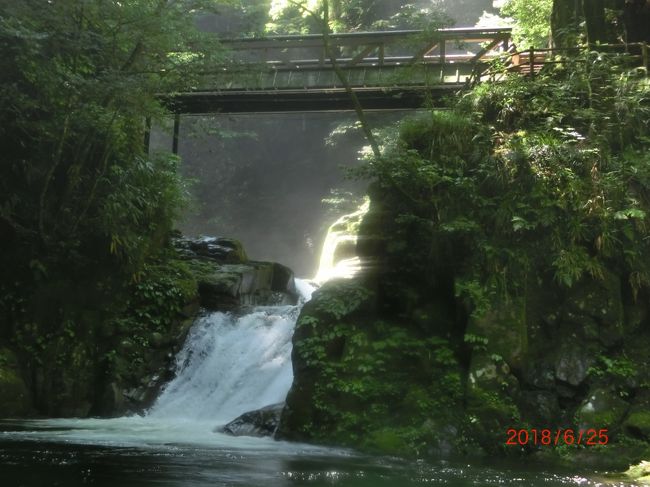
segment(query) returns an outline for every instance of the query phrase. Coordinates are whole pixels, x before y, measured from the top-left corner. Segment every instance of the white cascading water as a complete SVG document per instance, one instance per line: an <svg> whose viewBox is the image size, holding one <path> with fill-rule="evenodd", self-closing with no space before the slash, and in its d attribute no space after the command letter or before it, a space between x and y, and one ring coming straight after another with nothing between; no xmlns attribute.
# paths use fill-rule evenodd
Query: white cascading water
<svg viewBox="0 0 650 487"><path fill-rule="evenodd" d="M202 317L194 324L182 349L176 359L177 375L166 387L147 415L153 419L178 418L213 421L217 424L228 422L243 413L285 400L293 379L291 356L293 330L301 307L311 296L314 287L305 281L296 279L296 287L301 296L298 306L274 306L258 307L248 314L239 317L230 313L215 312Z"/></svg>
<svg viewBox="0 0 650 487"><path fill-rule="evenodd" d="M188 418L226 422L232 420L241 413L284 401L293 377L290 358L292 333L297 311L296 307L270 307L266 309L257 308L253 313L238 317L228 314L216 312L201 318L195 323L182 350L177 357L177 376L167 386L148 414L154 418Z"/></svg>

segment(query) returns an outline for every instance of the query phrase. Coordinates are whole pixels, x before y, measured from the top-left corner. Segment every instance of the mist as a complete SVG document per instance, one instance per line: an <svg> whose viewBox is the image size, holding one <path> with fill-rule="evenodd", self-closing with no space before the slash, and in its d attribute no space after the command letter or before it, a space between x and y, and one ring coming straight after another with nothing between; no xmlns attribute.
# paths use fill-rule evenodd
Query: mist
<svg viewBox="0 0 650 487"><path fill-rule="evenodd" d="M296 275L310 277L315 274L321 248L330 224L344 214L356 209L364 194L368 181L348 177L348 170L361 165L359 152L366 144L352 112L313 112L222 115L181 116L178 150L181 161L181 173L188 180L191 204L177 225L183 233L191 236L210 235L236 238L242 242L250 258L280 262L292 268ZM171 126L155 128L152 133L151 151L170 150L172 142ZM392 123L410 112L400 111L368 112L369 121L376 127Z"/></svg>

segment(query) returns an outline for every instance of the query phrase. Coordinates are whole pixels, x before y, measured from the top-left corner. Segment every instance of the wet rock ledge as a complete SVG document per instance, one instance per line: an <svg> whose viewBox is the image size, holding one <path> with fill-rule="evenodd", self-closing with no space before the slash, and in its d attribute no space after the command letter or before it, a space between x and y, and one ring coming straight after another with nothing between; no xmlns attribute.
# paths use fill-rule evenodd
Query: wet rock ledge
<svg viewBox="0 0 650 487"><path fill-rule="evenodd" d="M181 259L187 260L198 281L198 291L201 307L211 310L231 310L244 306L290 304L295 304L298 298L295 287L293 272L287 267L277 263L249 260L240 242L231 238L205 237L194 239L183 237L174 238L174 245L178 251Z"/></svg>
<svg viewBox="0 0 650 487"><path fill-rule="evenodd" d="M277 430L279 425L280 419L285 403L282 402L244 413L225 425L216 427L213 431L218 433L222 433L234 436L249 436L258 437L273 436Z"/></svg>

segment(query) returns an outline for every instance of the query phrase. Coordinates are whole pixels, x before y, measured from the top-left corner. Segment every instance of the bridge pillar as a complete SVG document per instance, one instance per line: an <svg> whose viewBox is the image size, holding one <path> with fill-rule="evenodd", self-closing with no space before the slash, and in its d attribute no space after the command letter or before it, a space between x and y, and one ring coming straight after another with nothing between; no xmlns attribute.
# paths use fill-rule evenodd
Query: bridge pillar
<svg viewBox="0 0 650 487"><path fill-rule="evenodd" d="M176 113L174 116L173 140L172 146L172 150L173 154L177 155L178 153L179 136L180 124L180 114Z"/></svg>

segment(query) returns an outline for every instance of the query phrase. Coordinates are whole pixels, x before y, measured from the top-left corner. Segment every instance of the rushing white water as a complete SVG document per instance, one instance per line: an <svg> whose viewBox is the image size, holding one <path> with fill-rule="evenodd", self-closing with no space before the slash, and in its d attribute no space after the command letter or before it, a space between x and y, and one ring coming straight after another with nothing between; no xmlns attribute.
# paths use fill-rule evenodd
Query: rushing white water
<svg viewBox="0 0 650 487"><path fill-rule="evenodd" d="M177 375L166 387L147 415L152 418L159 419L166 418L208 420L218 423L225 423L245 412L284 401L293 380L291 360L291 340L295 323L302 303L309 299L313 287L304 281L297 280L297 290L302 294L301 303L297 306L258 307L248 314L241 316L219 312L211 313L199 319L193 326L183 348L177 357Z"/></svg>
<svg viewBox="0 0 650 487"><path fill-rule="evenodd" d="M223 313L212 313L198 320L194 325L182 350L177 357L177 376L167 386L149 412L150 417L209 419L226 423L242 413L284 400L292 382L291 354L291 339L295 317L295 307L256 309L253 313L238 317Z"/></svg>

